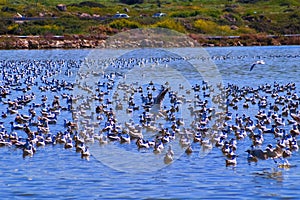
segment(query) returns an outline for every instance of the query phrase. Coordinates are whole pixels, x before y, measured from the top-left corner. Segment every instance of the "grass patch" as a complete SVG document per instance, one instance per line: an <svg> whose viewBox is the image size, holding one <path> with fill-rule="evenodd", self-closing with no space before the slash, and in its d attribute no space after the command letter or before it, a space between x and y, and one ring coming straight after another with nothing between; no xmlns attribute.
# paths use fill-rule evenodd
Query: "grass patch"
<svg viewBox="0 0 300 200"><path fill-rule="evenodd" d="M70 0L16 0L12 1L8 0L0 0L0 15L1 19L0 26L0 34L7 34L8 32L14 34L40 34L48 31L52 34L89 34L91 27L96 27L101 25L103 31L113 29L119 30L146 27L160 27L172 29L182 33L221 35L253 34L257 33L270 34L298 34L300 31L299 9L300 5L300 0L234 0L230 1L218 0L168 0L164 1L160 0L144 0L144 3L131 5L122 4L119 0L90 0L86 1ZM36 17L43 16L47 17L56 16L57 20L48 20L41 22L26 22L17 26L12 23L12 18L18 13L28 17ZM125 20L114 20L110 17L117 12L125 12L125 9L130 18ZM163 12L167 14L167 17L156 19L152 18L152 15L157 12ZM67 11L59 11L55 6L61 3L67 5ZM83 18L79 17L84 13L88 14L91 17ZM93 16L101 16L97 19Z"/></svg>

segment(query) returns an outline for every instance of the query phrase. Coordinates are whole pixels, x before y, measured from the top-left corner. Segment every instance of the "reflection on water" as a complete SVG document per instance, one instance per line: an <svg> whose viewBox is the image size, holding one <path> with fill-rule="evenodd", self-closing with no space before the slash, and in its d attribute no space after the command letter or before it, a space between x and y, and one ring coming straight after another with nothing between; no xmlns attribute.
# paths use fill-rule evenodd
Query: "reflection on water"
<svg viewBox="0 0 300 200"><path fill-rule="evenodd" d="M22 158L22 151L13 147L0 147L1 158L0 167L0 196L8 198L34 198L39 199L48 197L61 199L72 198L87 198L91 199L112 198L121 198L126 199L131 197L142 198L225 198L236 196L238 198L262 198L266 197L291 198L298 198L300 193L298 189L299 185L300 175L297 164L300 160L299 153L295 153L290 161L294 167L288 168L277 168L272 160L260 161L248 164L246 150L249 146L249 138L240 143L238 151L238 164L234 167L225 167L225 159L220 149L212 148L207 151L199 146L193 146L194 152L190 155L183 154L171 164L155 172L133 173L126 173L107 166L103 162L99 162L95 157L91 156L89 160L82 159L73 149L67 150L60 144L39 149L33 157ZM206 49L221 73L224 84L233 83L242 86L250 85L254 87L266 83L271 84L275 81L282 83L295 82L298 88L300 84L298 76L300 72L299 45L289 47L248 47L226 48L210 48ZM44 50L42 51L1 51L1 59L62 59L83 59L89 52L85 50ZM259 59L263 59L267 64L256 66L250 73L249 69L252 63ZM127 162L133 162L129 154L123 156ZM246 114L253 114L258 110L248 110ZM123 150L131 147L123 145ZM153 152L144 152L146 156ZM101 147L98 152L101 156ZM147 163L136 163L140 164L147 165ZM67 115L63 116L69 119Z"/></svg>
<svg viewBox="0 0 300 200"><path fill-rule="evenodd" d="M283 176L283 172L278 170L277 168L273 168L271 169L266 169L260 172L257 172L253 173L254 176L258 178L260 177L263 178L276 180L278 182L282 182L284 178Z"/></svg>

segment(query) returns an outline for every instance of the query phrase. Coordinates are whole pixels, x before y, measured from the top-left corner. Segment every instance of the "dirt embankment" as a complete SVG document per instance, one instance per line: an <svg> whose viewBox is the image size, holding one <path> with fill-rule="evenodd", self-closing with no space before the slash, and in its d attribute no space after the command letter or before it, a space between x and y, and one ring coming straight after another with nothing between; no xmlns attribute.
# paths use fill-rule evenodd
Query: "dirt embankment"
<svg viewBox="0 0 300 200"><path fill-rule="evenodd" d="M123 47L134 48L143 46L152 47L175 47L192 46L190 47L199 46L211 46L209 47L218 46L255 46L278 45L300 45L300 35L286 36L277 36L255 35L246 35L235 37L212 37L192 34L188 36L195 42L188 42L184 41L175 43L176 39L167 43L161 41L153 40L149 40L145 39L141 41L125 41L117 40L113 42L114 48ZM62 48L66 49L83 48L103 48L107 47L107 42L106 42L109 37L97 36L87 36L74 35L70 36L44 36L46 37L38 36L0 36L0 49L43 49Z"/></svg>

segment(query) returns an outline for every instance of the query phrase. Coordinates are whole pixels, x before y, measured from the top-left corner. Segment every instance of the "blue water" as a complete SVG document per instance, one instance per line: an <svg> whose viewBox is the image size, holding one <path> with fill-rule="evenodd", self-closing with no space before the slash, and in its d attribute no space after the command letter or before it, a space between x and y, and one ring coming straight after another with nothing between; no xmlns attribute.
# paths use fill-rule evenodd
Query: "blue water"
<svg viewBox="0 0 300 200"><path fill-rule="evenodd" d="M299 198L300 193L298 188L300 179L299 163L300 159L299 152L294 152L289 161L293 167L286 169L281 169L271 160L248 164L247 155L244 151L249 147L249 138L239 141L238 153L238 164L233 167L225 167L225 158L219 148L214 148L206 155L202 156L200 146L194 146L195 152L190 155L182 154L171 164L150 172L134 173L134 168L129 172L119 170L108 165L92 155L89 160L83 159L74 149L66 150L63 145L47 146L38 149L33 157L22 157L22 150L11 147L0 147L1 158L0 165L0 193L1 199L22 199L26 198L37 199L49 198L54 199L98 199L107 198L130 199L144 199L163 198L171 199L202 198L209 199L224 198L228 199L279 198ZM300 46L281 46L279 47L233 47L209 48L205 49L211 57L221 75L224 84L231 83L241 86L249 86L254 87L267 83L271 84L275 81L284 84L291 82L295 82L297 86L296 92L300 95L299 90L300 84L299 80L300 68ZM67 59L82 60L89 55L90 50L10 50L1 52L0 60L48 59L53 60ZM265 60L266 65L257 65L250 73L249 69L252 63L261 59ZM54 133L62 129L62 122L51 129ZM136 165L149 165L142 160L131 160ZM255 111L241 109L238 111L251 115ZM61 113L61 119L66 118L71 119L68 113ZM273 140L272 136L266 136L265 140ZM66 80L73 81L74 77L70 77ZM11 116L6 122L13 119ZM130 153L127 158L130 162ZM5 124L7 130L9 125ZM113 159L116 155L111 155Z"/></svg>

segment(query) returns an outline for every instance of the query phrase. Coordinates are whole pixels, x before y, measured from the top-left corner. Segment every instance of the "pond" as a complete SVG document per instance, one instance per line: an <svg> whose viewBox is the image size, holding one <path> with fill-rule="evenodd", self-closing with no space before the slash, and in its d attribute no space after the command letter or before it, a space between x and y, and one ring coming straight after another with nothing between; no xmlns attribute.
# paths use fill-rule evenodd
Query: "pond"
<svg viewBox="0 0 300 200"><path fill-rule="evenodd" d="M75 108L86 106L87 113L76 116L81 127L90 127L90 122L97 122L93 128L94 133L99 133L106 125L106 117L94 111L99 104L101 94L110 90L100 85L114 78L111 92L103 97L111 108L115 108L116 100L113 95L118 93L121 99L129 92L120 87L127 84L136 89L140 87L145 91L155 86L157 90L153 90L153 95L158 95L161 85L168 83L170 88L168 92L180 90L180 83L184 88L179 95L185 94L185 100L178 104L179 110L174 117L185 121L181 131L191 131L191 124L195 118L190 113L189 107L191 103L189 99L198 98L198 103L208 102L207 108L216 108L215 112L225 111L231 114L232 119L225 122L232 127L236 125L235 121L246 115L256 122L256 116L262 109L267 113L278 97L283 96L282 104L278 104L279 111L273 113L280 117L288 101L299 102L297 98L292 99L292 95L299 95L300 53L300 46L270 46L265 47L224 47L197 49L193 48L125 50L106 51L94 50L1 50L0 66L1 70L1 88L9 88L12 93L2 96L1 109L5 114L10 107L8 101L19 99L23 96L34 94L32 101L18 109L19 114L27 115L31 106L43 104L35 108L36 118L43 115L41 109L51 107L56 95L59 99L61 108L55 124L49 124L49 133L53 135L67 130L63 120L74 121L74 113L67 107L71 105L63 95L80 96L74 104ZM299 151L292 151L292 155L287 159L289 163L288 167L280 167L279 163L283 161L278 158L275 162L271 159L248 162L246 150L251 148L254 139L248 135L241 139L237 139L237 146L235 152L237 164L226 166L226 157L220 148L213 143L208 150L190 138L190 144L194 152L188 155L179 143L180 136L176 133L176 138L164 144L165 148L161 154L153 154L153 148L138 149L134 139L128 144L122 144L118 141L110 141L105 145L100 145L98 140L86 142L91 154L88 158L82 158L75 148L65 149L64 144L51 144L36 148L36 152L31 156L23 156L22 150L13 144L0 147L1 160L0 165L0 194L3 199L44 198L67 199L81 198L97 199L104 198L133 199L166 198L227 198L298 198L300 193L298 189L300 178L299 166L300 158ZM131 120L138 124L143 111L140 106L139 111L115 110L118 122L123 124ZM14 121L17 114L9 114L0 120L3 124L2 132L15 132L24 139L28 136L23 130L11 129L10 122ZM286 136L274 137L274 133L263 133L264 142L254 148L265 150L269 143L275 147L277 142ZM290 110L287 115L283 117L285 124L277 126L288 134L294 127L287 121L292 119ZM235 107L225 99L220 106L212 101L213 97L218 94L232 100L236 97ZM167 164L162 161L170 144L174 152L174 160ZM157 132L143 131L144 140L154 140ZM210 130L204 139L211 139L218 135L212 129L213 123L206 125ZM171 97L167 94L162 102L165 109L171 107ZM169 128L173 123L159 116L157 122ZM144 102L136 91L134 98L136 104L141 106ZM256 103L251 104L249 99L249 107L243 106L247 98L256 97ZM227 139L236 138L234 130L227 132ZM250 66L263 59L264 64L257 63L250 72ZM37 127L29 124L32 131L38 131ZM273 121L265 127L270 129L275 122ZM267 104L264 108L262 104L265 96ZM260 131L255 129L253 134L258 135ZM96 97L92 94L98 88ZM74 88L67 90L68 84ZM246 89L248 94L242 95ZM26 90L26 84L31 86ZM198 83L200 91L196 90ZM148 84L153 80L153 85ZM41 100L46 96L46 101ZM201 116L199 120L206 118ZM297 142L299 137L295 136Z"/></svg>

